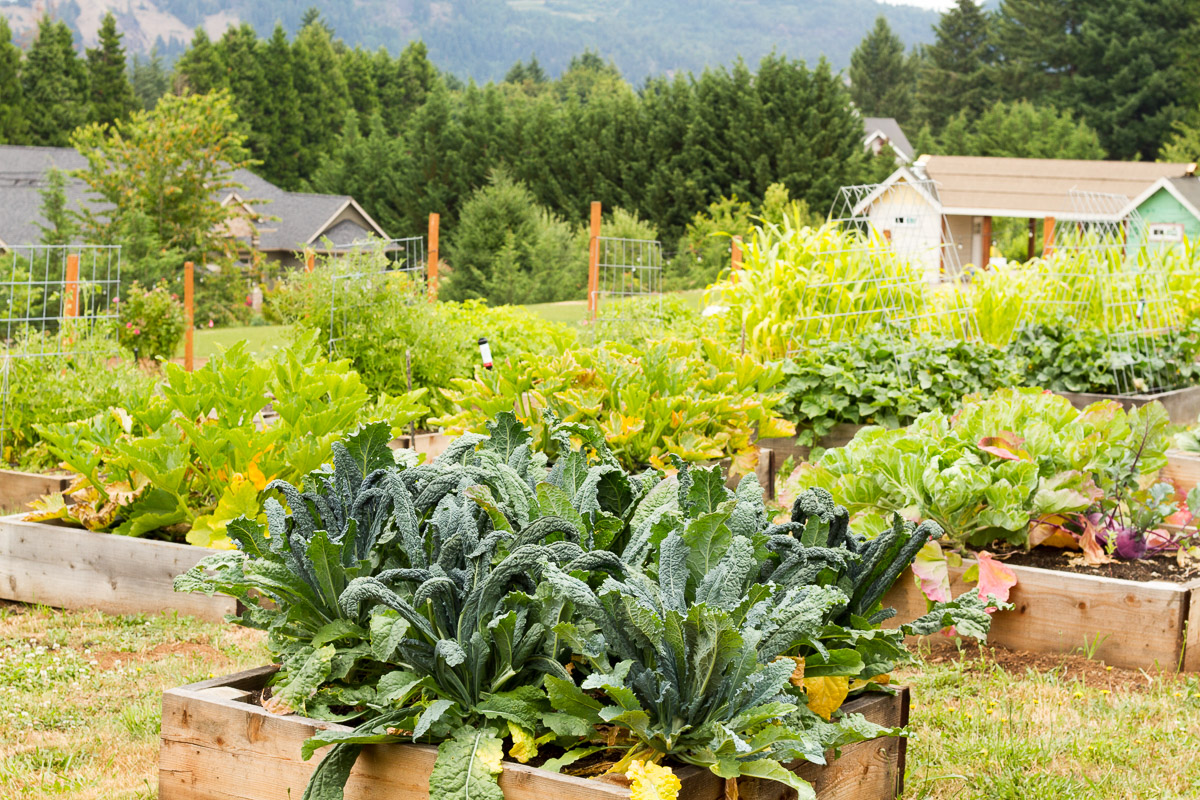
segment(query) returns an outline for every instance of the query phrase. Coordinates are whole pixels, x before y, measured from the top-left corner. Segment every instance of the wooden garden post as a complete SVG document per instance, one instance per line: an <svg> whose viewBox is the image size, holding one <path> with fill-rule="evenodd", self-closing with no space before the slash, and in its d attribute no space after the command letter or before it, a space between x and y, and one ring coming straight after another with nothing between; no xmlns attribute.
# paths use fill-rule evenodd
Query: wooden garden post
<svg viewBox="0 0 1200 800"><path fill-rule="evenodd" d="M1047 216L1044 220L1043 237L1043 257L1047 257L1053 252L1055 236L1055 218L1051 216Z"/></svg>
<svg viewBox="0 0 1200 800"><path fill-rule="evenodd" d="M189 261L184 264L184 281L185 343L184 366L187 371L193 371L194 367L194 267L193 262Z"/></svg>
<svg viewBox="0 0 1200 800"><path fill-rule="evenodd" d="M588 294L588 304L589 316L592 321L596 319L598 300L599 240L601 229L602 203L594 200L591 205L589 251Z"/></svg>
<svg viewBox="0 0 1200 800"><path fill-rule="evenodd" d="M315 268L315 251L311 248L305 248L305 271L309 273L313 272Z"/></svg>
<svg viewBox="0 0 1200 800"><path fill-rule="evenodd" d="M731 282L735 284L739 281L739 273L742 268L742 238L740 235L732 236L731 253Z"/></svg>
<svg viewBox="0 0 1200 800"><path fill-rule="evenodd" d="M428 254L427 277L429 301L436 302L438 297L438 284L439 237L440 215L436 213L430 213L428 227Z"/></svg>
<svg viewBox="0 0 1200 800"><path fill-rule="evenodd" d="M79 254L68 254L67 259L64 291L65 317L72 318L78 316L79 310L78 306L79 276Z"/></svg>

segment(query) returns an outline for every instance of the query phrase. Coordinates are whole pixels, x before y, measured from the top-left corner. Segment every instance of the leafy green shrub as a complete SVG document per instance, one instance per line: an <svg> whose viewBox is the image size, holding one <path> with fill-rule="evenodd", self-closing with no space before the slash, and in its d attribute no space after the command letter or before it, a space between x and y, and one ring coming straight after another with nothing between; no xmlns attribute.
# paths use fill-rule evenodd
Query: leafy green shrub
<svg viewBox="0 0 1200 800"><path fill-rule="evenodd" d="M697 763L723 778L751 776L784 782L811 797L811 787L781 765L800 758L823 763L826 748L894 733L838 710L848 696L879 688L884 674L907 659L902 637L955 624L964 635L984 636L988 623L983 601L974 596L944 605L911 625L883 631L879 599L924 543L940 534L932 524L916 528L897 519L889 534L869 543L848 534L845 511L819 492L798 499L789 524L772 526L753 477L729 492L719 467L693 471L678 461L678 476L625 473L596 430L548 420L554 465L509 412L488 425L489 436L466 434L430 465L399 464L386 448L387 426L369 425L334 446L333 466L308 475L301 488L275 481L265 508L267 527L244 517L228 524L238 551L212 555L176 581L177 590L229 593L245 603L240 623L272 632L267 642L281 665L264 704L269 711L360 723L356 730L321 730L303 746L304 757L333 744L314 772L305 797L322 800L338 797L364 744L415 741L439 745L429 784L431 800L463 797L498 798L506 741L510 758L527 763L544 747L560 754L542 768L562 770L583 756L603 752L610 769L632 779L634 793L679 790L673 766Z"/></svg>
<svg viewBox="0 0 1200 800"><path fill-rule="evenodd" d="M1058 391L1122 394L1134 390L1143 392L1193 385L1200 381L1200 366L1195 362L1200 350L1200 322L1192 322L1184 332L1127 339L1124 345L1114 348L1103 332L1071 320L1056 323L1037 323L1021 327L1009 348L1013 355L1025 363L1024 383ZM1123 376L1136 376L1131 387L1117 377Z"/></svg>
<svg viewBox="0 0 1200 800"><path fill-rule="evenodd" d="M707 338L701 341L670 340L637 346L623 343L560 350L550 355L522 356L496 360L494 370L477 368L474 379L456 379L447 394L457 411L431 421L452 432L479 431L499 412L515 408L522 423L534 426L539 447L550 447L550 429L541 423L544 408L569 422L598 426L620 462L630 469L647 466L666 467L668 453L675 453L688 462L733 458L739 472L751 471L758 452L752 447L753 436L790 435L793 427L779 418L775 410L783 395L773 390L783 376L777 365L761 365L751 356L738 354Z"/></svg>
<svg viewBox="0 0 1200 800"><path fill-rule="evenodd" d="M345 361L325 361L314 336L308 335L265 361L255 361L241 341L191 374L175 364L165 364L165 379L158 392L149 386L87 419L34 426L55 457L80 476L72 490L37 503L30 519L62 519L93 530L136 536L154 533L206 546L229 547L224 529L231 518L259 514L259 493L270 479L297 479L325 462L330 445L363 420L385 420L397 431L427 411L419 402L421 391L394 398L385 395L372 403L366 388ZM263 416L268 403L278 418L268 421Z"/></svg>
<svg viewBox="0 0 1200 800"><path fill-rule="evenodd" d="M150 289L143 288L135 281L120 304L118 340L121 345L141 358L154 359L172 359L184 332L184 308L177 295L171 292L165 279Z"/></svg>
<svg viewBox="0 0 1200 800"><path fill-rule="evenodd" d="M199 266L195 267L195 301L194 319L197 327L248 325L254 311L247 302L247 296L250 289L250 281L241 268L236 265L225 264L214 270Z"/></svg>
<svg viewBox="0 0 1200 800"><path fill-rule="evenodd" d="M1015 385L1021 380L1020 366L1001 349L986 344L949 340L932 336L919 336L913 341L900 341L877 328L845 343L812 343L784 362L786 396L780 407L780 415L796 424L801 444L813 445L839 422L895 428L911 422L924 412L937 410L949 412L958 407L964 395Z"/></svg>

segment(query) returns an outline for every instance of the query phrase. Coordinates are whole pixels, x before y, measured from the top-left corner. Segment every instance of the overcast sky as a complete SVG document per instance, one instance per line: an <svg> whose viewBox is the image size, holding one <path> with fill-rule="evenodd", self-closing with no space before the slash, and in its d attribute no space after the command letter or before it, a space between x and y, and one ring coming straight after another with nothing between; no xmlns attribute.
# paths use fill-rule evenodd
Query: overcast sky
<svg viewBox="0 0 1200 800"><path fill-rule="evenodd" d="M916 6L928 9L942 11L954 5L954 0L883 0L881 1L895 5L907 5Z"/></svg>

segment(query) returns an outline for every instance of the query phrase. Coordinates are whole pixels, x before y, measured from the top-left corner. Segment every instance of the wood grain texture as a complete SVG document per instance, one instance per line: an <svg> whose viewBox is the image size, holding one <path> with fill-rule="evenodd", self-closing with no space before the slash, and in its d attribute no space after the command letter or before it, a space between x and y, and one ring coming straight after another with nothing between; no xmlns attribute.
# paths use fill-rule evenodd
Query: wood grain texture
<svg viewBox="0 0 1200 800"><path fill-rule="evenodd" d="M30 503L47 494L63 491L70 485L71 475L49 475L6 470L0 470L0 509L17 510L23 509Z"/></svg>
<svg viewBox="0 0 1200 800"><path fill-rule="evenodd" d="M1200 453L1193 453L1177 450L1170 450L1167 454L1168 463L1160 472L1160 479L1170 483L1175 487L1178 498L1183 499L1189 490L1200 484Z"/></svg>
<svg viewBox="0 0 1200 800"><path fill-rule="evenodd" d="M342 729L346 726L293 716L280 717L244 700L262 687L277 668L265 667L164 692L161 734L159 800L293 800L301 795L311 773L325 751L319 751L309 763L299 759L301 743L319 729ZM901 789L904 740L891 738L843 747L841 758L825 767L809 764L797 765L797 772L818 786L820 800L892 800ZM418 745L379 745L365 747L346 787L345 800L366 800L385 797L395 800L425 800L437 748ZM506 761L499 783L507 800L629 800L629 790L611 784L551 773ZM900 726L907 720L908 690L903 688L897 695L870 694L846 704L846 708L884 726ZM718 800L724 796L724 781L702 769L686 766L678 771L683 785L680 800ZM783 794L769 794L771 784L742 780L742 797L781 798Z"/></svg>
<svg viewBox="0 0 1200 800"><path fill-rule="evenodd" d="M0 518L0 598L72 609L93 609L114 614L157 613L170 610L208 621L220 621L236 611L236 601L230 597L173 592L173 579L214 551L194 546L94 532L46 523L24 522L19 515Z"/></svg>
<svg viewBox="0 0 1200 800"><path fill-rule="evenodd" d="M1193 386L1152 395L1131 395L1123 396L1088 393L1057 392L1069 400L1074 407L1081 409L1095 402L1110 400L1118 402L1123 408L1128 409L1141 406L1153 401L1158 401L1163 405L1172 423L1190 425L1195 423L1200 414L1200 387Z"/></svg>
<svg viewBox="0 0 1200 800"><path fill-rule="evenodd" d="M774 451L776 468L781 467L786 459L790 456L798 464L808 459L812 448L796 444L796 437L761 438L756 443L761 447L765 447ZM818 446L827 449L844 446L865 426L847 423L839 423L832 428L828 434L818 440Z"/></svg>
<svg viewBox="0 0 1200 800"><path fill-rule="evenodd" d="M988 642L1014 649L1040 653L1073 653L1095 646L1095 657L1114 667L1176 669L1182 655L1184 625L1196 591L1187 584L1174 584L1162 581L1140 582L1020 566L1010 566L1019 579L1009 598L1015 609L995 614ZM917 587L910 570L906 570L882 602L897 609L897 616L884 625L894 625L913 620L925 613L925 599ZM951 594L956 597L972 588L961 580L971 561L951 570Z"/></svg>

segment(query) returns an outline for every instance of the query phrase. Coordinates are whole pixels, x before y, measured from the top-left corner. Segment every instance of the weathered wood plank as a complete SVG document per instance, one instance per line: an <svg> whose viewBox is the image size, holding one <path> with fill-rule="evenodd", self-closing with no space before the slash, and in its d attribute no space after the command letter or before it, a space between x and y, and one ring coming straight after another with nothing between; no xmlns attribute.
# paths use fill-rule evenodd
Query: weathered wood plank
<svg viewBox="0 0 1200 800"><path fill-rule="evenodd" d="M756 443L761 447L765 447L774 451L775 467L780 468L789 456L798 464L808 459L812 448L797 445L795 437L760 438ZM837 423L827 435L818 440L818 446L827 449L845 446L865 426L848 423Z"/></svg>
<svg viewBox="0 0 1200 800"><path fill-rule="evenodd" d="M1111 666L1176 669L1182 652L1184 621L1189 613L1191 588L1162 581L1142 582L1010 565L1019 580L1010 596L1014 609L994 615L988 642L1019 650L1046 653L1072 653L1088 649ZM925 612L926 603L908 569L882 602L897 609L897 616L885 624L894 625L917 618ZM961 580L970 562L951 570L951 590L953 597L972 589Z"/></svg>
<svg viewBox="0 0 1200 800"><path fill-rule="evenodd" d="M1178 450L1171 450L1167 452L1168 463L1160 472L1160 478L1174 485L1178 498L1183 499L1189 490L1200 484L1200 453L1194 453Z"/></svg>
<svg viewBox="0 0 1200 800"><path fill-rule="evenodd" d="M72 476L62 474L52 475L5 470L0 470L0 509L12 511L22 510L30 503L45 495L64 491L70 484Z"/></svg>
<svg viewBox="0 0 1200 800"><path fill-rule="evenodd" d="M291 716L281 717L238 699L261 688L276 668L265 667L164 692L159 793L160 800L289 800L300 796L324 750L307 763L299 759L301 743L319 729L345 729L340 725ZM903 740L889 739L848 746L831 766L799 765L800 773L820 787L821 800L890 800L896 796L902 779ZM347 783L346 800L388 797L400 800L425 800L429 778L437 748L414 745L380 745L365 748ZM499 782L507 800L628 800L628 789L606 783L550 773L507 761ZM863 696L845 707L887 727L903 725L907 718L907 688L894 697L880 694ZM724 782L706 770L688 766L679 771L683 785L682 800L719 800L724 794ZM775 797L780 795L746 795L759 782L742 780L743 796Z"/></svg>
<svg viewBox="0 0 1200 800"><path fill-rule="evenodd" d="M156 613L173 610L208 621L222 621L225 614L236 613L236 600L228 597L173 592L173 579L214 551L194 546L93 532L71 527L23 521L19 515L0 518L0 598L72 609L93 609L114 614Z"/></svg>
<svg viewBox="0 0 1200 800"><path fill-rule="evenodd" d="M1069 400L1075 408L1082 409L1095 402L1106 400L1116 401L1126 410L1144 405L1150 402L1157 401L1163 405L1171 422L1177 424L1194 424L1200 416L1200 386L1193 386L1150 395L1130 395L1122 396L1091 393L1057 392Z"/></svg>

